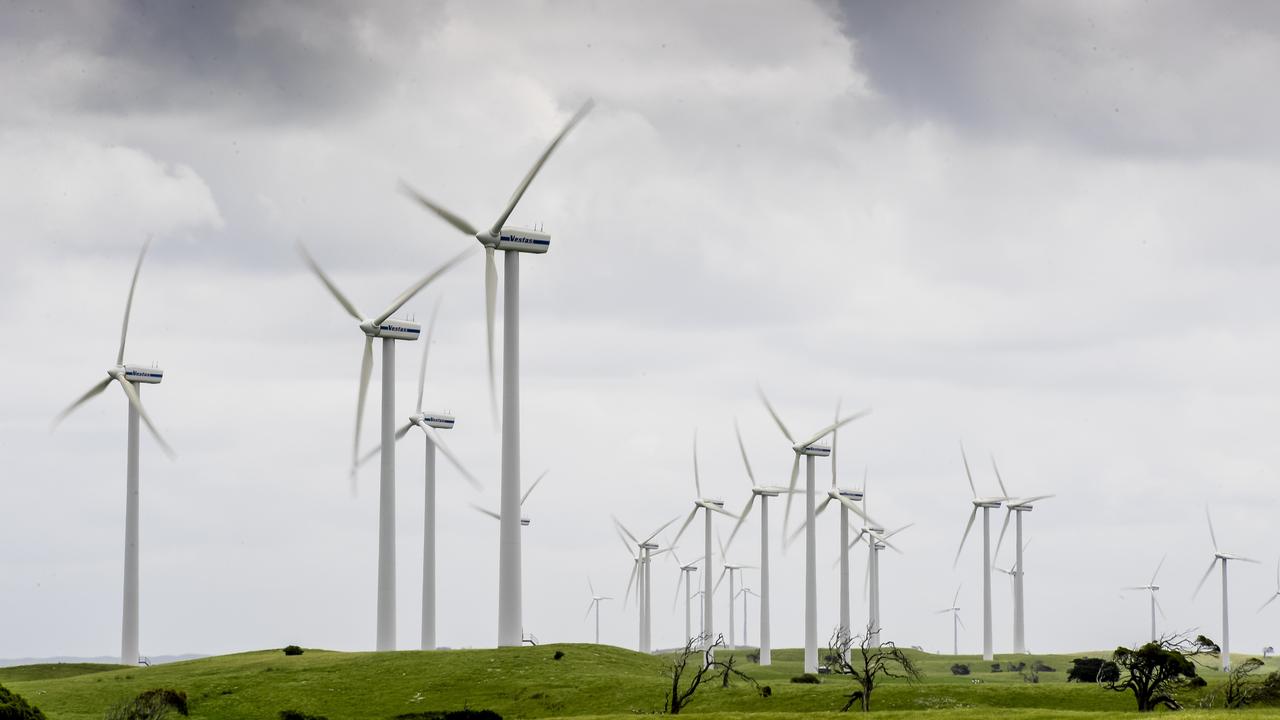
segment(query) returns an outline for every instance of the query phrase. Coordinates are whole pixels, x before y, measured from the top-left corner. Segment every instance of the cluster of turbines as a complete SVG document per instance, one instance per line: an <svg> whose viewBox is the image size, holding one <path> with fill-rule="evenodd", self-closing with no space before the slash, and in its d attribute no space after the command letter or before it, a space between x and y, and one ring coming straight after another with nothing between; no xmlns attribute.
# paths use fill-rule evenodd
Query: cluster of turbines
<svg viewBox="0 0 1280 720"><path fill-rule="evenodd" d="M868 513L866 475L859 489L838 485L837 442L841 427L869 414L863 411L841 417L839 403L832 423L805 437L793 435L763 391L757 388L761 402L794 454L788 486L758 484L736 421L733 425L750 492L738 514L725 509L725 500L705 495L698 466L697 433L693 440L693 506L671 540L660 546L656 538L680 519L678 515L642 537L614 519L633 565L625 596L637 598L639 651L652 651L652 559L668 552L680 569L676 600L684 596L684 637L713 638L715 593L725 576L729 581L729 647L735 646L735 602L742 601L744 643L747 638L747 601L758 597L759 663L771 664L770 601L770 500L786 496L782 537L786 544L804 535L804 669L818 671L817 517L834 504L839 507L839 630L851 635L849 553L860 542L868 548L866 578L869 642L876 644L880 631L880 553L886 549L902 552L890 540L911 524L888 530ZM356 320L364 341L359 380L351 464L353 490L356 468L376 456L380 458L376 649L396 650L395 444L417 427L424 439L425 475L421 649L436 649L436 452L442 453L477 490L481 485L444 443L439 433L457 422L451 414L423 410L426 369L438 302L428 326L420 368L415 411L399 425L394 395L396 343L420 339L421 324L392 317L427 286L474 253L474 247L457 254L410 285L376 315L362 314L300 243L300 257L344 310ZM482 230L406 184L401 189L418 204L480 243L485 252L485 312L490 398L498 414L494 342L498 278L494 251L504 252L500 504L497 512L476 506L499 521L498 646L519 646L526 640L522 624L521 527L529 524L521 505L543 476L522 491L520 472L519 265L521 253L547 253L551 237L542 231L506 225L509 217L550 155L593 106L589 100L564 126L530 168L495 221ZM128 399L125 542L121 662L131 666L139 661L139 438L141 422L169 457L174 454L141 404L141 385L161 383L164 370L124 363L130 313L148 243L144 243L132 275L115 363L101 380L55 417L54 425L116 382ZM1048 495L1011 497L992 459L1000 495L980 496L962 447L961 456L972 495L970 513L955 558L957 564L980 510L982 515L982 657L993 659L991 573L1011 521L1014 527L1014 563L1006 570L1013 587L1013 652L1025 653L1023 516ZM374 339L382 340L380 442L371 450L360 452L363 417L372 372ZM758 565L730 564L726 553L759 500L760 550ZM1258 561L1218 550L1211 519L1209 525L1215 555L1196 592L1220 563L1222 586L1222 663L1230 668L1227 568L1229 561ZM679 560L676 545L702 513L702 555L687 563ZM736 520L726 542L719 545L721 571L716 581L712 541L716 514ZM1148 584L1125 589L1149 592L1152 640L1156 640L1160 561ZM950 606L936 612L953 616L953 650L958 654L960 618L959 587ZM815 462L830 457L831 484L819 499ZM595 613L595 641L599 642L600 605L612 597L599 594L589 580L591 599L587 614ZM993 555L991 544L991 510L1007 510ZM803 519L793 533L790 527L791 507L796 495L803 495ZM737 583L747 568L759 571L759 592ZM701 617L697 634L692 631L692 602L700 597ZM701 590L693 591L693 574L701 571ZM1280 597L1280 565L1276 592L1262 607ZM802 458L805 466L805 485L798 486Z"/></svg>

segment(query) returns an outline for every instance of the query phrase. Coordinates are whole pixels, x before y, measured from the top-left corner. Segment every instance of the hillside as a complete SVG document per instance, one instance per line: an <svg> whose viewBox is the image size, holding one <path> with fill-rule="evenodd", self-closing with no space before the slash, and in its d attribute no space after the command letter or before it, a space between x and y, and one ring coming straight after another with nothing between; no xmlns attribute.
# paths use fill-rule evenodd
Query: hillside
<svg viewBox="0 0 1280 720"><path fill-rule="evenodd" d="M493 709L505 717L624 716L662 711L668 660L613 647L573 644L491 650L458 650L429 652L355 653L309 650L302 656L286 657L278 650L243 653L135 669L96 665L47 665L0 668L0 682L39 706L53 720L100 720L106 707L154 687L176 688L188 693L193 719L212 720L277 717L280 710L291 709L339 720L364 720L430 710ZM989 718L996 707L1009 718L1108 717L1133 708L1129 696L1064 681L1072 655L1035 656L1058 671L1041 673L1039 684L1028 684L1019 673L996 673L974 656L955 657L913 653L927 676L918 684L890 681L875 693L875 708L911 715L930 709L936 718ZM848 679L826 676L819 685L790 684L789 679L800 672L800 650L780 650L768 669L746 663L739 650L740 667L773 690L765 699L740 682L727 689L705 687L686 712L726 719L748 714L755 720L774 715L837 711L850 687ZM948 669L956 661L971 664L973 675L954 677ZM1249 717L1280 716L1280 712L1249 712ZM1203 674L1213 683L1222 674L1208 669Z"/></svg>

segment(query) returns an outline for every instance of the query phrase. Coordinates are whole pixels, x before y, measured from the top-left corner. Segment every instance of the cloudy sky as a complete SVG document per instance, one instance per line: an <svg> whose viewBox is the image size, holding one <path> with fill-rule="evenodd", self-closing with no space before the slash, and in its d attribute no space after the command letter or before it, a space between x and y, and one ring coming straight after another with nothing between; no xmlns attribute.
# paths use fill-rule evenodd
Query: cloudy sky
<svg viewBox="0 0 1280 720"><path fill-rule="evenodd" d="M140 279L126 360L166 369L142 398L178 456L169 462L151 438L142 439L142 654L219 653L294 643L355 651L374 646L378 472L365 469L353 499L346 480L362 335L296 256L300 239L361 309L373 313L419 276L472 242L396 193L405 178L479 225L489 223L545 143L588 97L598 105L552 158L511 219L552 233L551 252L525 258L522 282L523 461L526 480L551 470L525 507L525 629L542 641L589 641L587 580L621 598L630 566L609 515L641 533L690 510L692 435L699 431L703 486L737 510L749 494L731 429L738 419L760 479L785 483L792 454L753 394L758 381L798 435L828 423L836 403L875 411L841 435L840 484L871 482L871 509L890 527L915 522L882 565L885 634L901 643L949 649L950 620L935 614L961 585L966 651L980 649L979 544L952 563L970 506L959 451L965 443L982 493L995 493L992 453L1013 495L1057 493L1027 517L1027 642L1033 651L1099 650L1145 637L1147 603L1119 586L1145 583L1161 558L1165 627L1219 633L1216 588L1191 596L1213 552L1203 513L1211 506L1222 547L1263 561L1233 570L1233 647L1248 652L1280 641L1280 614L1254 611L1274 591L1280 324L1278 164L1280 11L1266 3L776 3L308 3L6 3L0 10L0 244L0 370L8 380L0 394L0 657L119 653L126 399L113 388L49 433L49 420L112 365L130 272L144 238L155 238ZM440 643L482 647L496 643L497 524L469 506L497 504L499 435L490 416L484 366L482 260L474 256L404 308L422 321L441 297L426 402L459 417L448 441L486 485L476 494L449 468L440 471ZM421 440L411 435L398 455L399 645L416 646L422 527ZM774 643L802 642L802 553L774 545ZM673 562L654 566L655 646L681 641ZM820 635L836 624L836 519L820 523ZM635 646L635 605L605 604L603 640ZM411 411L420 346L400 345L398 414ZM1011 649L1010 586L996 576L996 650ZM754 520L729 550L738 563L758 559ZM864 617L861 553L854 560L854 618Z"/></svg>

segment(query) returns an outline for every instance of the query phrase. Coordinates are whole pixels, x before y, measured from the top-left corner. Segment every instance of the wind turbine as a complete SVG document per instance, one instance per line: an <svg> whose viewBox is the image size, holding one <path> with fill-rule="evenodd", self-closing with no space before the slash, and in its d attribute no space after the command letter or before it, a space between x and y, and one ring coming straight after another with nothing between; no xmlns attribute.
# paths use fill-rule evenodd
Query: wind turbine
<svg viewBox="0 0 1280 720"><path fill-rule="evenodd" d="M535 480L523 494L519 499L519 505L521 509L521 513L519 522L521 527L528 527L531 523L531 519L527 516L523 514L523 504L532 492L547 474L550 470L544 470ZM474 503L473 502L472 507L481 513L498 520L502 519L500 514L490 509Z"/></svg>
<svg viewBox="0 0 1280 720"><path fill-rule="evenodd" d="M588 583L592 598L587 610L587 613L584 619L590 615L593 609L595 610L595 644L600 645L600 634L599 617L600 603L604 601L614 599L608 596L604 596L597 594L589 578Z"/></svg>
<svg viewBox="0 0 1280 720"><path fill-rule="evenodd" d="M756 498L760 498L760 516L761 520L760 533L760 588L759 599L760 641L759 664L763 666L771 666L770 604L769 606L770 588L769 570L770 566L768 504L769 499L791 491L787 487L758 485L754 477L736 419L735 419L735 432L740 452L748 478L751 484L751 495L729 537L730 544L750 513Z"/></svg>
<svg viewBox="0 0 1280 720"><path fill-rule="evenodd" d="M953 655L958 655L958 628L963 627L963 623L960 619L959 612L961 608L956 605L960 591L960 586L958 586L954 597L950 607L939 610L934 614L938 614L951 613L953 620Z"/></svg>
<svg viewBox="0 0 1280 720"><path fill-rule="evenodd" d="M748 630L748 595L754 595L758 598L761 596L749 587L745 586L739 590L738 594L742 596L743 608L743 645L749 647Z"/></svg>
<svg viewBox="0 0 1280 720"><path fill-rule="evenodd" d="M865 586L868 592L869 619L868 624L870 635L869 644L878 648L880 644L881 617L880 612L880 562L879 553L887 547L902 555L902 551L888 540L913 525L909 524L888 532L872 523L867 527L861 529L851 544L862 541L867 543L869 552Z"/></svg>
<svg viewBox="0 0 1280 720"><path fill-rule="evenodd" d="M359 329L365 336L358 393L351 468L353 489L359 456L359 445L364 406L372 370L373 340L381 337L383 358L381 424L378 577L376 650L387 651L396 649L395 544L395 461L394 444L395 422L395 368L395 340L418 340L421 325L410 321L390 319L393 314L425 287L470 254L470 250L458 254L402 292L385 310L373 317L365 317L320 268L303 245L299 243L298 248L303 259L342 307L359 322Z"/></svg>
<svg viewBox="0 0 1280 720"><path fill-rule="evenodd" d="M686 642L693 638L691 631L691 606L692 596L691 575L699 570L697 564L703 558L697 558L687 563L681 562L675 552L674 546L672 548L671 555L678 565L681 572L681 580L677 584L675 601L678 601L681 594L681 582L683 582L684 608L684 634ZM673 602L673 611L675 606Z"/></svg>
<svg viewBox="0 0 1280 720"><path fill-rule="evenodd" d="M150 243L149 238L143 245L134 269L126 304L115 366L107 370L106 377L91 388L60 413L53 421L51 431L77 408L102 392L113 382L118 382L129 402L127 426L126 465L126 507L122 626L121 645L121 665L137 665L139 658L139 418L168 457L174 458L173 451L161 436L143 408L140 398L140 384L157 384L162 381L163 371L159 368L124 364L124 354L132 303L141 267Z"/></svg>
<svg viewBox="0 0 1280 720"><path fill-rule="evenodd" d="M734 573L740 573L746 569L755 569L754 565L736 564L728 562L726 545L720 543L717 535L722 563L722 571L715 584L713 591L718 591L718 587L727 575L729 580L729 615L728 619L729 635L727 650L736 649L734 607L737 594Z"/></svg>
<svg viewBox="0 0 1280 720"><path fill-rule="evenodd" d="M787 507L784 516L784 536L787 530L791 500L798 476L800 458L805 456L806 464L805 517L806 528L804 672L816 673L818 665L817 640L816 546L816 536L814 524L815 508L815 457L825 457L831 455L831 447L816 445L819 440L845 424L866 415L870 411L863 411L842 419L822 429L804 441L797 443L768 400L761 388L757 387L758 393L768 412L792 446L794 457L787 498Z"/></svg>
<svg viewBox="0 0 1280 720"><path fill-rule="evenodd" d="M998 475L997 479L1000 484L1002 495L995 497L978 497L964 450L961 445L962 457L973 497L971 501L973 507L953 564L958 566L958 561L979 509L983 512L983 557L982 561L983 573L983 659L989 661L993 660L992 629L991 580L990 524L989 513L991 509L998 509L1008 496Z"/></svg>
<svg viewBox="0 0 1280 720"><path fill-rule="evenodd" d="M712 512L719 513L737 519L735 515L725 510L723 500L703 496L700 480L697 451L697 434L695 430L693 445L693 464L696 496L693 502L694 506L677 533L672 544L678 543L680 538L700 510L704 510L704 523L703 611L702 634L705 646L708 650L712 647L713 619L712 556Z"/></svg>
<svg viewBox="0 0 1280 720"><path fill-rule="evenodd" d="M998 558L1003 539L1009 525L1010 518L1015 516L1015 542L1016 556L1013 568L1015 574L1011 575L1013 584L1014 604L1014 652L1018 654L1026 654L1025 633L1025 607L1023 549L1023 514L1032 511L1034 502L1055 497L1051 494L1020 498L1006 498L1006 513L995 551L995 558ZM992 456L992 467L999 480L1000 474L994 456ZM1002 491L1006 488L1001 478L1000 482Z"/></svg>
<svg viewBox="0 0 1280 720"><path fill-rule="evenodd" d="M632 584L638 577L637 600L639 608L639 651L646 653L651 652L651 560L653 556L668 552L669 548L660 550L658 544L653 542L654 537L675 522L676 518L669 520L644 539L640 540L615 517L614 522L619 533L630 554L630 544L637 546L637 553L624 598L629 595Z"/></svg>
<svg viewBox="0 0 1280 720"><path fill-rule="evenodd" d="M425 441L424 484L424 517L421 650L436 650L436 553L435 548L436 524L436 449L438 448L472 486L478 490L482 487L479 482L444 445L436 430L453 429L456 419L451 414L438 412L423 412L423 401L426 371L432 336L439 308L437 300L427 332L420 369L416 409L405 424L396 430L394 437L398 443L415 425L423 432ZM362 457L359 462L363 464L380 452L381 444Z"/></svg>
<svg viewBox="0 0 1280 720"><path fill-rule="evenodd" d="M569 132L591 110L592 102L588 100L547 147L524 177L492 226L482 230L403 183L401 188L423 206L460 231L475 238L486 251L485 282L487 349L491 402L495 395L494 385L493 336L495 316L497 273L494 258L495 250L504 250L504 304L501 501L498 646L522 646L522 609L521 564L518 497L520 493L519 322L519 253L547 253L551 235L538 231L506 225L517 204L550 155Z"/></svg>
<svg viewBox="0 0 1280 720"><path fill-rule="evenodd" d="M1150 603L1150 620L1151 642L1157 642L1159 638L1157 631L1156 614L1158 609L1163 617L1163 611L1158 602L1157 593L1160 589L1160 586L1155 584L1157 576L1163 565L1167 556L1163 556L1158 564L1147 585L1141 586L1134 586L1123 588L1125 590L1143 590L1148 592Z"/></svg>
<svg viewBox="0 0 1280 720"><path fill-rule="evenodd" d="M1228 580L1227 565L1229 561L1236 560L1258 564L1257 560L1225 552L1219 550L1210 515L1206 506L1206 518L1214 550L1214 558L1197 586L1193 598L1197 595L1215 566L1221 560L1222 598L1222 635L1221 652L1222 668L1223 672L1230 672L1230 656Z"/></svg>
<svg viewBox="0 0 1280 720"><path fill-rule="evenodd" d="M1020 580L1024 574L1021 565L1023 552L1018 554L1018 561L1006 569L994 565L994 569L1008 576L1010 580L1010 586L1013 600L1015 631L1015 637L1017 637L1018 623L1023 616L1020 611L1019 603L1020 595ZM1023 546L1023 551L1030 545L1030 539ZM998 556L999 548L998 542L996 552ZM1026 652L1024 644L1022 652Z"/></svg>

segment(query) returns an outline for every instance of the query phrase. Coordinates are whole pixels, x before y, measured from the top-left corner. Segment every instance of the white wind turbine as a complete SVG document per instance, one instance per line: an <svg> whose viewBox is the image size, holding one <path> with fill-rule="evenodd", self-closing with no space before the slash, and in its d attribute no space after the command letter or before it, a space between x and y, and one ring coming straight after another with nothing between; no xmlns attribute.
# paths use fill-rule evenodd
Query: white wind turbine
<svg viewBox="0 0 1280 720"><path fill-rule="evenodd" d="M699 570L697 563L703 558L696 558L687 563L682 562L677 556L673 547L671 553L681 572L681 579L677 581L675 601L678 602L682 591L681 583L683 583L684 607L684 636L686 642L694 637L691 632L691 609L692 595L691 575ZM675 606L673 602L673 611Z"/></svg>
<svg viewBox="0 0 1280 720"><path fill-rule="evenodd" d="M1227 565L1229 561L1236 560L1258 564L1257 560L1225 552L1219 550L1208 508L1206 508L1206 518L1214 549L1214 558L1197 586L1193 598L1197 595L1217 563L1221 562L1222 598L1222 633L1221 652L1222 668L1223 672L1230 672L1230 656L1228 580Z"/></svg>
<svg viewBox="0 0 1280 720"><path fill-rule="evenodd" d="M436 450L438 448L472 486L478 490L482 487L478 480L468 471L445 445L436 430L453 429L456 418L448 413L422 411L427 363L439 306L437 301L428 327L420 369L416 409L405 424L396 430L394 437L398 443L415 425L423 432L425 443L424 482L424 523L421 640L421 650L433 650L437 648L436 629ZM362 456L359 462L363 464L381 452L381 444Z"/></svg>
<svg viewBox="0 0 1280 720"><path fill-rule="evenodd" d="M742 596L743 610L743 645L749 647L748 628L748 596L753 595L759 598L759 594L750 588L745 586L737 592Z"/></svg>
<svg viewBox="0 0 1280 720"><path fill-rule="evenodd" d="M866 415L870 411L863 411L837 421L803 441L797 443L768 400L761 388L757 387L758 393L767 410L785 437L791 442L794 455L787 498L787 507L784 516L784 536L787 531L791 501L798 476L800 458L805 456L806 464L805 516L806 528L804 667L805 672L816 673L818 665L817 640L816 544L816 536L814 524L816 487L814 457L827 457L832 453L829 447L816 444L819 440L845 424Z"/></svg>
<svg viewBox="0 0 1280 720"><path fill-rule="evenodd" d="M868 545L868 562L864 585L868 594L868 626L870 633L870 644L877 648L880 643L880 632L882 627L880 609L880 552L887 547L902 555L901 550L889 542L890 538L911 527L914 523L903 526L888 532L873 522L861 529L850 545L862 541Z"/></svg>
<svg viewBox="0 0 1280 720"><path fill-rule="evenodd" d="M395 340L418 340L421 326L414 322L390 319L393 314L425 287L470 254L470 250L458 254L402 292L384 311L374 317L364 317L320 268L300 242L298 248L305 262L345 310L359 322L359 329L365 336L358 393L351 469L353 486L355 469L359 458L359 446L364 406L372 370L373 340L381 337L383 359L380 454L381 458L380 472L377 616L376 649L380 651L394 650L396 646L395 515L395 455L394 450L395 416Z"/></svg>
<svg viewBox="0 0 1280 720"><path fill-rule="evenodd" d="M518 497L520 493L519 329L519 253L547 253L551 236L540 231L505 225L517 204L550 155L569 132L591 110L592 104L589 100L569 121L547 147L519 184L501 213L490 228L480 230L461 217L402 183L404 191L426 208L461 232L474 237L486 251L485 286L488 369L491 401L494 396L493 332L495 316L497 273L494 258L494 250L504 250L504 305L501 500L498 646L522 646L522 609L521 564Z"/></svg>
<svg viewBox="0 0 1280 720"><path fill-rule="evenodd" d="M704 639L704 645L709 649L714 641L711 637L714 629L713 618L712 555L712 512L718 513L737 519L736 515L724 510L724 500L704 497L701 486L697 453L697 434L695 430L693 445L693 464L696 496L693 502L694 506L677 533L673 541L673 545L679 542L680 538L696 516L699 510L704 510L703 597L702 630L701 634Z"/></svg>
<svg viewBox="0 0 1280 720"><path fill-rule="evenodd" d="M760 577L759 610L760 632L759 665L771 666L770 601L770 567L768 499L790 492L787 487L758 485L755 480L736 420L735 421L735 432L740 452L748 478L751 484L751 495L728 539L730 544L750 513L756 498L760 498Z"/></svg>
<svg viewBox="0 0 1280 720"><path fill-rule="evenodd" d="M589 617L594 608L595 614L595 630L594 643L600 645L600 622L599 617L600 603L614 598L597 594L589 578L588 583L592 598L587 610L587 614L583 618Z"/></svg>
<svg viewBox="0 0 1280 720"><path fill-rule="evenodd" d="M1006 569L994 565L994 569L1010 578L1010 585L1013 602L1015 630L1015 637L1017 637L1018 623L1023 616L1019 607L1019 600L1021 591L1020 580L1024 575L1021 564L1023 554L1021 551L1018 555L1018 560ZM1022 547L1023 552L1030 544L1030 539ZM1026 654L1025 643L1019 646L1023 648L1022 653ZM999 546L998 542L996 552L998 556Z"/></svg>
<svg viewBox="0 0 1280 720"><path fill-rule="evenodd" d="M747 569L756 569L755 565L737 564L728 562L726 545L720 542L717 534L722 565L722 572L714 584L713 592L717 591L721 583L727 574L729 581L729 613L728 620L729 634L727 649L736 649L734 602L737 596L736 586L734 573L740 573Z"/></svg>
<svg viewBox="0 0 1280 720"><path fill-rule="evenodd" d="M967 478L973 495L971 502L973 507L953 564L958 566L958 561L979 509L983 515L983 556L982 560L983 574L982 578L983 588L983 659L989 661L993 660L992 631L991 575L990 521L989 514L991 509L998 509L1008 496L999 477L1002 495L994 497L978 497L964 450L962 445L961 450Z"/></svg>
<svg viewBox="0 0 1280 720"><path fill-rule="evenodd" d="M77 399L54 419L51 430L77 408L102 392L113 382L118 383L129 401L127 427L126 464L126 501L121 660L123 665L137 665L139 657L139 418L143 422L166 454L172 459L173 451L160 435L141 405L139 383L157 384L162 381L163 371L157 367L145 367L124 364L124 354L132 303L141 267L150 243L150 239L144 243L135 266L126 303L118 351L115 365L106 372L107 376Z"/></svg>
<svg viewBox="0 0 1280 720"><path fill-rule="evenodd" d="M1163 611L1159 604L1157 597L1160 586L1156 584L1156 578L1164 563L1167 556L1163 556L1158 564L1147 585L1141 586L1134 586L1123 588L1125 590L1140 590L1147 591L1149 595L1150 607L1150 636L1153 643L1159 640L1156 617L1157 611L1163 616Z"/></svg>
<svg viewBox="0 0 1280 720"><path fill-rule="evenodd" d="M667 521L642 541L615 517L614 523L629 553L631 544L636 545L637 551L624 596L624 607L633 583L638 579L636 594L639 613L639 651L646 653L651 651L652 616L651 611L651 560L653 556L668 552L669 548L660 550L658 544L653 542L654 537L675 522L677 518Z"/></svg>
<svg viewBox="0 0 1280 720"><path fill-rule="evenodd" d="M959 613L961 608L956 605L960 591L960 587L958 586L950 607L939 610L934 614L938 614L951 613L953 621L953 655L959 655L958 650L958 631L959 627L963 627L963 623L960 618Z"/></svg>
<svg viewBox="0 0 1280 720"><path fill-rule="evenodd" d="M1018 654L1026 654L1025 631L1025 606L1023 548L1023 514L1032 511L1034 502L1055 497L1051 494L1037 496L1013 498L1006 498L1006 514L994 555L998 558L1003 539L1008 528L1011 517L1015 517L1015 542L1016 556L1011 577L1013 583L1014 605L1014 652ZM1003 483L994 456L991 463L1003 491L1007 488Z"/></svg>

